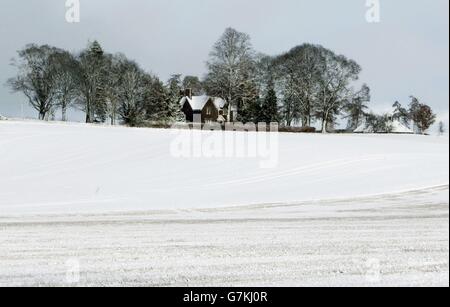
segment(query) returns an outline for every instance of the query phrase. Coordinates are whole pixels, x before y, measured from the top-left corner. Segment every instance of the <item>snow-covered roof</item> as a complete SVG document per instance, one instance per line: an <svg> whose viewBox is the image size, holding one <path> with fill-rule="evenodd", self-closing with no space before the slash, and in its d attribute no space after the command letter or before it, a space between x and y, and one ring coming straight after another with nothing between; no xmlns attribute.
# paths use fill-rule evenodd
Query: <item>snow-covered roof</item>
<svg viewBox="0 0 450 307"><path fill-rule="evenodd" d="M204 95L202 96L192 96L192 98L186 96L181 99L180 104L182 106L184 105L186 101L188 101L193 111L194 110L202 110L208 101L211 99L217 109L223 109L226 103L224 99L216 97L212 97Z"/></svg>
<svg viewBox="0 0 450 307"><path fill-rule="evenodd" d="M0 114L0 120L6 120L6 117L5 117Z"/></svg>
<svg viewBox="0 0 450 307"><path fill-rule="evenodd" d="M393 120L392 122L391 120L392 129L391 133L406 134L413 134L414 132L413 130L409 128L398 120ZM354 130L354 133L376 133L371 126L367 126L365 122L358 127L358 128Z"/></svg>
<svg viewBox="0 0 450 307"><path fill-rule="evenodd" d="M409 134L413 134L414 132L413 130L409 128L398 120L394 120L392 123L392 132L395 133Z"/></svg>

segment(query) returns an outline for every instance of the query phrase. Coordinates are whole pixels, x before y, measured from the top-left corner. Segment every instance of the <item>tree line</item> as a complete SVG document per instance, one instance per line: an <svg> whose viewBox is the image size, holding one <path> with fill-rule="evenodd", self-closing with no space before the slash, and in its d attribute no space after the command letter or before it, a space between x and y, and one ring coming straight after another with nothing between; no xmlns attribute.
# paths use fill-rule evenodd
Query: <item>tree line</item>
<svg viewBox="0 0 450 307"><path fill-rule="evenodd" d="M207 64L208 72L203 83L206 92L226 98L228 102L237 107L240 121L245 122L279 122L287 126L300 125L307 127L312 125L313 120L320 121L323 133L327 131L336 123L339 115L346 111L353 114L350 125L356 127L363 117L361 106L370 100L370 88L365 84L359 89L354 89L362 68L354 61L318 45L306 44L296 47L279 56L269 56L258 53L253 49L248 35L229 28L214 46Z"/></svg>
<svg viewBox="0 0 450 307"><path fill-rule="evenodd" d="M214 45L207 62L207 72L205 77L173 75L167 82L163 82L156 76L145 72L139 65L122 54L110 54L105 52L97 41L90 43L86 49L76 55L56 47L31 45L18 52L18 59L12 63L18 68L19 74L7 82L12 90L25 94L31 106L38 111L40 119L47 119L60 109L62 113L62 119L66 120L67 109L73 107L86 112L86 122L103 122L110 120L113 125L118 117L126 125L138 126L148 121L154 121L171 123L185 119L179 107L180 96L184 89L190 88L194 95L210 95L224 98L230 107L238 109L238 120L242 122L278 122L283 125L311 127L315 122L320 123L322 132L330 131L341 118L347 119L348 130L354 129L363 123L374 121L373 114L367 114L367 104L370 100L370 89L368 85L357 86L362 67L353 60L318 45L306 44L300 45L281 55L269 56L256 52L252 46L250 36L229 27ZM418 112L409 112L408 117L419 122ZM417 110L422 115L426 111L423 106ZM422 125L423 130L428 125Z"/></svg>
<svg viewBox="0 0 450 307"><path fill-rule="evenodd" d="M393 106L394 110L392 114L377 115L372 113L365 113L366 125L376 132L386 133L390 133L394 130L393 121L397 121L406 127L417 133L425 134L428 130L436 121L436 114L434 114L430 106L420 102L417 97L411 96L411 100L408 107L404 107L399 101L395 102ZM439 133L444 133L444 125L441 121L439 124Z"/></svg>
<svg viewBox="0 0 450 307"><path fill-rule="evenodd" d="M106 54L98 42L94 41L86 49L75 55L67 51L46 45L41 46L29 45L22 50L18 51L18 59L13 61L13 65L17 67L19 72L17 76L8 80L9 85L13 91L23 93L27 98L30 104L39 113L39 119L48 119L58 108L62 113L62 120L67 120L67 110L72 107L82 110L85 114L87 123L111 121L113 125L118 117L127 125L136 126L145 120L172 121L179 120L182 115L178 105L181 86L180 75L173 76L165 84L157 77L144 71L139 65L122 54Z"/></svg>

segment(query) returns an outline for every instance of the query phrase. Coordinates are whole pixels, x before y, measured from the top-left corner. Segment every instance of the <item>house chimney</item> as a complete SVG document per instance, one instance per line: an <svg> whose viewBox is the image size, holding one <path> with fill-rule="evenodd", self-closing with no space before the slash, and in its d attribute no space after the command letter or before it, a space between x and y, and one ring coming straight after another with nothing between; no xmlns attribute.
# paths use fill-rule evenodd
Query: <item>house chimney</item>
<svg viewBox="0 0 450 307"><path fill-rule="evenodd" d="M188 89L185 89L185 96L188 97L190 98L188 99L192 99L192 91L189 87Z"/></svg>

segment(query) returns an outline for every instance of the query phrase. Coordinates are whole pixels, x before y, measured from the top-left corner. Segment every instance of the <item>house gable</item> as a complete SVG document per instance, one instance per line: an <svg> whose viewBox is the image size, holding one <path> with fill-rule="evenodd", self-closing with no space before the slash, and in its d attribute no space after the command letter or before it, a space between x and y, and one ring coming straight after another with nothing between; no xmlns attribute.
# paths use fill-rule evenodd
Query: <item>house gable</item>
<svg viewBox="0 0 450 307"><path fill-rule="evenodd" d="M216 105L214 104L212 99L210 97L204 106L201 113L202 115L202 121L203 123L208 122L216 122L218 118L219 114L219 111Z"/></svg>
<svg viewBox="0 0 450 307"><path fill-rule="evenodd" d="M193 122L193 115L194 113L192 108L188 100L186 98L184 102L182 105L182 111L185 115L187 123L188 122Z"/></svg>

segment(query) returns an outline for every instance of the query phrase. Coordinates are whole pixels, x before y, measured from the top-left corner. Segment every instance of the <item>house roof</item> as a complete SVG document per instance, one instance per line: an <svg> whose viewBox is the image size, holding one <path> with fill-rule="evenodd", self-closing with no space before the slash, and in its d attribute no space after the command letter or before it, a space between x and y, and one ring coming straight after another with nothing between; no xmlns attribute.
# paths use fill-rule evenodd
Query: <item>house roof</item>
<svg viewBox="0 0 450 307"><path fill-rule="evenodd" d="M409 128L398 120L394 120L391 122L392 126L392 132L390 133L409 134L413 134L414 132L413 130ZM368 127L365 122L358 127L358 128L354 130L354 133L373 133L375 132L372 127Z"/></svg>
<svg viewBox="0 0 450 307"><path fill-rule="evenodd" d="M393 131L393 133L411 134L415 133L414 132L413 130L409 128L404 124L402 123L398 120L394 120L392 123Z"/></svg>
<svg viewBox="0 0 450 307"><path fill-rule="evenodd" d="M225 106L226 102L221 98L216 97L212 97L204 95L205 96L192 96L192 98L186 97L188 96L184 97L180 100L180 105L182 106L188 101L193 111L201 111L210 99L212 99L212 101L216 107L217 109L221 109Z"/></svg>

